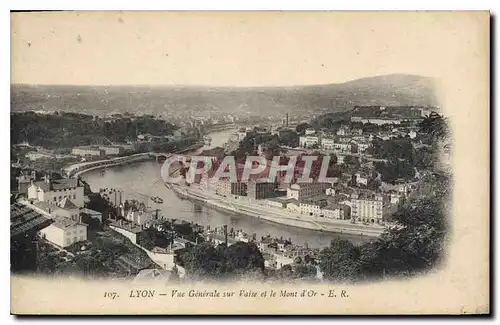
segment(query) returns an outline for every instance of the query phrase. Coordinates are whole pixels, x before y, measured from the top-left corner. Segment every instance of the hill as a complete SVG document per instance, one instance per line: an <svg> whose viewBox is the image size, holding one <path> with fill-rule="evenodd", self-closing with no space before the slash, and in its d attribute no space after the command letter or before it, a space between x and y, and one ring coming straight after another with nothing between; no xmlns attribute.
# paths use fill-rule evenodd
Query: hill
<svg viewBox="0 0 500 325"><path fill-rule="evenodd" d="M345 83L307 86L256 88L184 86L171 87L147 86L66 86L44 85L11 85L11 111L35 110L80 112L96 115L101 115L113 112L131 112L140 111L151 114L171 112L191 112L198 114L202 112L225 113L250 113L263 116L276 115L286 112L295 113L316 113L320 109L328 111L343 111L351 109L357 105L383 105L387 106L400 105L433 106L437 104L434 92L434 84L431 78L412 75L395 74L354 80Z"/></svg>

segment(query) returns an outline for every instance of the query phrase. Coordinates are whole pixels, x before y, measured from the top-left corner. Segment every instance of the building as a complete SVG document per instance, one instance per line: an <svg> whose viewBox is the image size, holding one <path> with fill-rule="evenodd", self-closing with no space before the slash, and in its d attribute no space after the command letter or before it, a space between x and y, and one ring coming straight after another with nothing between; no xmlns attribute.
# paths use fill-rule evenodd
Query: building
<svg viewBox="0 0 500 325"><path fill-rule="evenodd" d="M311 128L309 128L305 130L305 135L312 135L316 133L315 129Z"/></svg>
<svg viewBox="0 0 500 325"><path fill-rule="evenodd" d="M300 209L300 213L304 215L313 216L322 216L322 208L326 206L326 204L327 204L325 200L304 200L299 203Z"/></svg>
<svg viewBox="0 0 500 325"><path fill-rule="evenodd" d="M149 284L154 283L165 284L169 282L172 277L173 271L167 270L160 268L155 269L146 269L140 270L131 283L138 284Z"/></svg>
<svg viewBox="0 0 500 325"><path fill-rule="evenodd" d="M346 156L344 155L336 155L337 159L337 163L338 165L343 164L344 164L344 160Z"/></svg>
<svg viewBox="0 0 500 325"><path fill-rule="evenodd" d="M336 195L336 191L335 188L332 187L330 188L325 189L325 194L330 196L334 196Z"/></svg>
<svg viewBox="0 0 500 325"><path fill-rule="evenodd" d="M124 148L120 146L99 146L100 151L101 150L104 150L104 154L107 155L111 156L112 155L119 155L123 153L124 152Z"/></svg>
<svg viewBox="0 0 500 325"><path fill-rule="evenodd" d="M379 194L369 193L363 193L361 194L353 194L351 197L352 204L352 208L351 212L354 219L362 222L369 223L381 223L384 219L384 213L387 207L386 201L383 196Z"/></svg>
<svg viewBox="0 0 500 325"><path fill-rule="evenodd" d="M133 209L129 209L127 213L125 215L125 219L135 224L140 225L144 225L157 218L157 211L152 209L146 210L141 209L139 210Z"/></svg>
<svg viewBox="0 0 500 325"><path fill-rule="evenodd" d="M45 215L19 203L15 203L10 206L10 250L11 271L16 273L28 271L31 272L36 271L37 267L37 233L50 225L54 221L47 215Z"/></svg>
<svg viewBox="0 0 500 325"><path fill-rule="evenodd" d="M371 143L367 141L355 141L356 145L357 145L357 149L358 153L362 153L366 151L371 145Z"/></svg>
<svg viewBox="0 0 500 325"><path fill-rule="evenodd" d="M237 139L238 141L242 141L247 135L247 131L244 129L240 129L237 133Z"/></svg>
<svg viewBox="0 0 500 325"><path fill-rule="evenodd" d="M94 146L82 146L80 147L74 147L71 152L73 156L74 155L86 157L88 156L97 157L101 157L105 156L105 150L98 148L100 147Z"/></svg>
<svg viewBox="0 0 500 325"><path fill-rule="evenodd" d="M308 135L304 136L300 136L299 140L299 144L301 147L308 148L314 146L319 146L320 142L320 140L318 136L311 135Z"/></svg>
<svg viewBox="0 0 500 325"><path fill-rule="evenodd" d="M403 195L402 194L395 191L391 191L390 195L389 193L390 200L390 204L395 205L397 205L398 204L400 200Z"/></svg>
<svg viewBox="0 0 500 325"><path fill-rule="evenodd" d="M288 199L285 201L286 209L289 211L296 213L300 213L301 211L300 203L299 202L297 199L291 198L293 199Z"/></svg>
<svg viewBox="0 0 500 325"><path fill-rule="evenodd" d="M217 183L216 190L216 194L223 196L226 196L231 195L231 181L230 183L229 179L225 179L221 178Z"/></svg>
<svg viewBox="0 0 500 325"><path fill-rule="evenodd" d="M337 130L336 134L339 136L346 136L349 131L349 127L348 127L344 125L343 125Z"/></svg>
<svg viewBox="0 0 500 325"><path fill-rule="evenodd" d="M239 181L235 182L231 182L230 185L230 194L236 196L247 196L247 190L248 186L247 183Z"/></svg>
<svg viewBox="0 0 500 325"><path fill-rule="evenodd" d="M81 210L80 208L80 213L88 215L90 218L94 219L99 220L100 223L102 223L102 213L97 211L92 210L87 208L82 208Z"/></svg>
<svg viewBox="0 0 500 325"><path fill-rule="evenodd" d="M333 203L323 208L321 213L323 217L333 219L338 219L343 220L350 219L351 215L351 209L348 205L340 204Z"/></svg>
<svg viewBox="0 0 500 325"><path fill-rule="evenodd" d="M67 218L61 217L54 217L54 223L40 231L41 237L50 242L60 247L66 247L71 245L75 243L87 240L87 225Z"/></svg>
<svg viewBox="0 0 500 325"><path fill-rule="evenodd" d="M351 122L360 122L364 124L371 123L369 124L384 125L389 124L398 125L405 121L404 119L398 118L378 118L362 117L352 116L351 118Z"/></svg>
<svg viewBox="0 0 500 325"><path fill-rule="evenodd" d="M54 208L51 213L53 215L57 217L61 217L70 219L74 221L81 221L80 218L80 208L73 203L70 199L66 198L65 198L59 202Z"/></svg>
<svg viewBox="0 0 500 325"><path fill-rule="evenodd" d="M39 152L35 151L33 151L25 154L25 157L32 161L35 161L39 159L50 159L55 158L55 155L48 153Z"/></svg>
<svg viewBox="0 0 500 325"><path fill-rule="evenodd" d="M201 189L206 191L215 192L217 188L218 180L217 178L213 177L212 173L209 173L211 174L205 172L202 176L200 180L200 187Z"/></svg>
<svg viewBox="0 0 500 325"><path fill-rule="evenodd" d="M255 200L266 199L271 198L276 196L277 182L270 182L266 179L249 179L247 186L247 195L249 199Z"/></svg>
<svg viewBox="0 0 500 325"><path fill-rule="evenodd" d="M31 184L31 180L35 180L35 172L33 171L34 172L30 175L22 174L17 178L18 182L18 193L21 194L28 195L28 189Z"/></svg>
<svg viewBox="0 0 500 325"><path fill-rule="evenodd" d="M369 181L370 177L369 175L363 172L359 172L355 174L356 178L356 184L361 185L367 186Z"/></svg>
<svg viewBox="0 0 500 325"><path fill-rule="evenodd" d="M314 182L310 183L291 184L287 189L287 199L295 199L299 202L312 197L317 196L324 193L326 189L331 187L331 184L325 183Z"/></svg>
<svg viewBox="0 0 500 325"><path fill-rule="evenodd" d="M335 147L335 139L333 138L327 138L323 137L321 141L321 148L327 150L333 150Z"/></svg>
<svg viewBox="0 0 500 325"><path fill-rule="evenodd" d="M51 180L47 175L43 181L33 182L31 184L28 188L28 200L37 200L41 202L48 202L57 203L66 198L70 199L77 207L83 207L84 203L84 190L83 186L79 186L77 179L71 179Z"/></svg>

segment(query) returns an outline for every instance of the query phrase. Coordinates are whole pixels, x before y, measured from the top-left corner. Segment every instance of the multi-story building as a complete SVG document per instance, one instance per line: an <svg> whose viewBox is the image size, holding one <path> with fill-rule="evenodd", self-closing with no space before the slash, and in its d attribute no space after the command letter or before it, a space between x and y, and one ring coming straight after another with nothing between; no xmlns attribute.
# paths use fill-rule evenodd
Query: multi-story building
<svg viewBox="0 0 500 325"><path fill-rule="evenodd" d="M230 193L231 195L240 196L247 196L247 192L248 184L244 182L238 181L236 182L231 182L230 185Z"/></svg>
<svg viewBox="0 0 500 325"><path fill-rule="evenodd" d="M370 147L371 143L367 141L355 141L356 147L357 145L358 153L362 153L364 152Z"/></svg>
<svg viewBox="0 0 500 325"><path fill-rule="evenodd" d="M249 199L256 200L271 198L276 196L277 182L270 182L266 179L249 179L247 186L247 195Z"/></svg>
<svg viewBox="0 0 500 325"><path fill-rule="evenodd" d="M157 211L150 209L151 210L147 210L139 209L141 210L130 209L125 216L125 219L130 221L138 225L143 225L155 219L157 215Z"/></svg>
<svg viewBox="0 0 500 325"><path fill-rule="evenodd" d="M247 135L247 131L244 129L240 129L237 133L237 139L238 141L242 141Z"/></svg>
<svg viewBox="0 0 500 325"><path fill-rule="evenodd" d="M341 155L340 154L336 155L337 159L337 164L339 164L339 165L344 163L344 161L345 155Z"/></svg>
<svg viewBox="0 0 500 325"><path fill-rule="evenodd" d="M291 184L287 189L287 199L295 199L301 201L318 195L323 194L326 189L331 187L331 184L325 183L315 182L311 182L313 183L309 183Z"/></svg>
<svg viewBox="0 0 500 325"><path fill-rule="evenodd" d="M350 219L351 209L348 205L334 203L327 206L322 209L321 214L323 217L328 218L335 219L339 219L343 220Z"/></svg>
<svg viewBox="0 0 500 325"><path fill-rule="evenodd" d="M54 208L52 211L52 215L59 217L62 217L70 219L74 221L80 221L80 208L73 203L70 199L66 198L65 198L59 202Z"/></svg>
<svg viewBox="0 0 500 325"><path fill-rule="evenodd" d="M105 150L98 148L100 147L94 146L83 146L79 147L75 147L71 150L72 155L82 156L86 156L101 157L105 155Z"/></svg>
<svg viewBox="0 0 500 325"><path fill-rule="evenodd" d="M301 214L311 216L321 216L322 212L322 208L326 206L326 201L324 200L302 200L299 205Z"/></svg>
<svg viewBox="0 0 500 325"><path fill-rule="evenodd" d="M344 125L343 125L337 130L336 134L339 136L343 136L347 135L347 134L349 131L349 127L348 127Z"/></svg>
<svg viewBox="0 0 500 325"><path fill-rule="evenodd" d="M347 137L323 137L322 139L321 137L320 145L322 149L328 150L332 150L335 152L351 152L351 138Z"/></svg>
<svg viewBox="0 0 500 325"><path fill-rule="evenodd" d="M60 247L66 247L71 245L75 243L87 240L87 225L83 223L66 218L62 217L53 217L54 222L49 226L41 230L40 233L43 238Z"/></svg>
<svg viewBox="0 0 500 325"><path fill-rule="evenodd" d="M387 207L386 201L381 194L373 193L362 193L360 194L354 194L351 196L352 206L352 217L356 220L363 222L372 223L378 223L384 220L384 213Z"/></svg>
<svg viewBox="0 0 500 325"><path fill-rule="evenodd" d="M83 186L78 186L78 179L72 179L50 180L47 176L43 181L33 182L28 188L28 199L33 200L37 200L41 202L48 202L57 203L66 198L71 199L74 204L79 207L83 207L84 203L84 190Z"/></svg>
<svg viewBox="0 0 500 325"><path fill-rule="evenodd" d="M305 130L305 135L311 135L316 133L315 129L311 128L309 128Z"/></svg>
<svg viewBox="0 0 500 325"><path fill-rule="evenodd" d="M222 178L218 180L216 188L216 194L218 194L222 196L226 196L231 195L231 182L227 179Z"/></svg>
<svg viewBox="0 0 500 325"><path fill-rule="evenodd" d="M326 150L333 150L335 147L335 139L333 138L327 138L323 137L321 141L321 148L325 149Z"/></svg>
<svg viewBox="0 0 500 325"><path fill-rule="evenodd" d="M355 174L356 180L356 184L360 185L364 185L367 186L369 181L370 177L369 175L363 172L359 172Z"/></svg>
<svg viewBox="0 0 500 325"><path fill-rule="evenodd" d="M18 182L18 193L21 194L27 195L28 193L28 189L31 184L32 181L36 179L34 170L33 173L31 175L23 174L22 174L17 178Z"/></svg>
<svg viewBox="0 0 500 325"><path fill-rule="evenodd" d="M306 148L311 147L317 145L318 147L320 143L320 139L318 136L312 135L308 135L304 136L300 136L299 141L300 146Z"/></svg>
<svg viewBox="0 0 500 325"><path fill-rule="evenodd" d="M100 151L101 150L104 150L104 154L107 155L118 155L123 153L124 152L124 148L120 146L99 146Z"/></svg>

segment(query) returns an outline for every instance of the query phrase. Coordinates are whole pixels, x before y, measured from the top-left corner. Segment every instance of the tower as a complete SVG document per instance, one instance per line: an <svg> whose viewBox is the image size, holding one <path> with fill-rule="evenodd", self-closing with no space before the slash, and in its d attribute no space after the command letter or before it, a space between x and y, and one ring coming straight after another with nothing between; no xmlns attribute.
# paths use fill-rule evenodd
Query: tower
<svg viewBox="0 0 500 325"><path fill-rule="evenodd" d="M224 237L226 248L228 245L228 238L227 225L224 225Z"/></svg>
<svg viewBox="0 0 500 325"><path fill-rule="evenodd" d="M286 126L288 129L289 125L289 115L290 114L286 113Z"/></svg>

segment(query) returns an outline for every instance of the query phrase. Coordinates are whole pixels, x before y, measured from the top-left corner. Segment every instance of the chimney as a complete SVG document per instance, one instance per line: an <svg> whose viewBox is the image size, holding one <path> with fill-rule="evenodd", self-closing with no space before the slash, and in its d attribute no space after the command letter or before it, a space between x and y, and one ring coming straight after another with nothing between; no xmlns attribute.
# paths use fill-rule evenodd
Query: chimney
<svg viewBox="0 0 500 325"><path fill-rule="evenodd" d="M226 246L227 248L228 244L228 238L227 225L224 225L224 238Z"/></svg>

